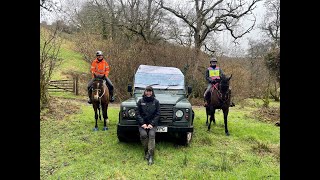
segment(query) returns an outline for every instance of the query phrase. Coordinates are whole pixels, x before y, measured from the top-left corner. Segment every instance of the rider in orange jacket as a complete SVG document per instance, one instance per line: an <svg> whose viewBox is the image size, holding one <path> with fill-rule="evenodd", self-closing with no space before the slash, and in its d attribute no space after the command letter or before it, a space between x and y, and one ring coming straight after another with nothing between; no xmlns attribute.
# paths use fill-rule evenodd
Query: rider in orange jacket
<svg viewBox="0 0 320 180"><path fill-rule="evenodd" d="M114 102L113 91L113 85L109 78L108 77L110 70L109 64L107 62L104 58L103 55L102 51L98 51L97 50L96 55L97 58L92 61L91 68L92 78L89 82L87 87L88 89L88 94L89 98L88 103L91 104L92 102L91 98L92 90L92 84L95 76L96 77L101 78L105 80L107 85L109 89L110 98L110 102Z"/></svg>

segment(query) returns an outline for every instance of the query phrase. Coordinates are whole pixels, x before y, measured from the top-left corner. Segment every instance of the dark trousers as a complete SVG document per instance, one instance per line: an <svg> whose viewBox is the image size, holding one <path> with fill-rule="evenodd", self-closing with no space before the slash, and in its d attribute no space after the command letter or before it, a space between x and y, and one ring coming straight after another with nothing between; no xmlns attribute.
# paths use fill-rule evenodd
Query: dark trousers
<svg viewBox="0 0 320 180"><path fill-rule="evenodd" d="M207 88L204 93L204 99L206 100L208 96L207 95L207 94L209 91L212 85L210 82L207 86Z"/></svg>
<svg viewBox="0 0 320 180"><path fill-rule="evenodd" d="M149 155L154 155L155 143L156 127L154 127L151 129L145 129L141 127L139 127L140 139L141 142L143 146L145 152L147 152L148 150Z"/></svg>

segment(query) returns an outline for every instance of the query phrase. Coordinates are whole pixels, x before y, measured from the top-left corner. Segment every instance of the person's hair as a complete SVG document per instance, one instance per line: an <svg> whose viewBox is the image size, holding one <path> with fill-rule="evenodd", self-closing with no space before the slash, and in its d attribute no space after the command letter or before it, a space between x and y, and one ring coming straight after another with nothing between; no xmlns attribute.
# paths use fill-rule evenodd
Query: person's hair
<svg viewBox="0 0 320 180"><path fill-rule="evenodd" d="M145 92L148 91L152 91L152 93L151 97L155 97L154 91L152 87L150 86L146 86L146 87L142 96L145 97Z"/></svg>
<svg viewBox="0 0 320 180"><path fill-rule="evenodd" d="M153 88L150 86L148 86L144 89L147 91L153 91Z"/></svg>

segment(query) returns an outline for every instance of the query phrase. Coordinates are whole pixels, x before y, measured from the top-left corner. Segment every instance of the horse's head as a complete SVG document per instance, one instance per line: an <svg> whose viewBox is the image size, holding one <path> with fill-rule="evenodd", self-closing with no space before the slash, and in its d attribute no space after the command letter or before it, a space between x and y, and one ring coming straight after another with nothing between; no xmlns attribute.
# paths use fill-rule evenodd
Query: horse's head
<svg viewBox="0 0 320 180"><path fill-rule="evenodd" d="M228 95L227 97L229 91L230 81L230 80L232 76L232 73L229 77L225 76L222 76L221 79L219 86L219 92L220 90L222 100L226 101L228 99Z"/></svg>
<svg viewBox="0 0 320 180"><path fill-rule="evenodd" d="M105 89L104 91L103 79L97 78L95 78L92 85L92 94L93 100L97 101L100 98L98 97L102 97L105 92L104 93Z"/></svg>

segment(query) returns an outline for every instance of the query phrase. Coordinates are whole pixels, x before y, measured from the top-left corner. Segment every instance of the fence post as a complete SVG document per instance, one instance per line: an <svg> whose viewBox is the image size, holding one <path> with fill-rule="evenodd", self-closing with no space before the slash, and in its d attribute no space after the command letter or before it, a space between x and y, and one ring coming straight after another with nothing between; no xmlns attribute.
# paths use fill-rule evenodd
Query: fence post
<svg viewBox="0 0 320 180"><path fill-rule="evenodd" d="M79 80L78 76L80 75L76 75L76 95L79 95L79 86L78 85Z"/></svg>
<svg viewBox="0 0 320 180"><path fill-rule="evenodd" d="M73 93L76 93L76 80L74 76L73 77Z"/></svg>

